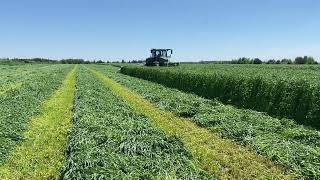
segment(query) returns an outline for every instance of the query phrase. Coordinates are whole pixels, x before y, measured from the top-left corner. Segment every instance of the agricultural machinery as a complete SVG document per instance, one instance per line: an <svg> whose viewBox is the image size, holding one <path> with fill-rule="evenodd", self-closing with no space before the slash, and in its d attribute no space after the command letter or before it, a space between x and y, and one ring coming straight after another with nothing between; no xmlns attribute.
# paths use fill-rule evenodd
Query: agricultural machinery
<svg viewBox="0 0 320 180"><path fill-rule="evenodd" d="M151 49L151 57L147 58L146 61L146 66L176 66L180 64L178 63L171 63L169 62L169 58L171 58L171 54L173 53L172 49Z"/></svg>

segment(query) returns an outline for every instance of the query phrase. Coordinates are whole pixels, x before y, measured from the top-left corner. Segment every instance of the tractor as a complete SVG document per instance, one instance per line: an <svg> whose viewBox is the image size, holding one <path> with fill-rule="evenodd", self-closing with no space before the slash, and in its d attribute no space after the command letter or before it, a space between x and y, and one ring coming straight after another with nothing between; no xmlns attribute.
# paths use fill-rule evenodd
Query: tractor
<svg viewBox="0 0 320 180"><path fill-rule="evenodd" d="M171 54L173 53L172 49L151 49L151 57L147 58L146 61L146 66L176 66L180 64L178 63L171 63L169 62L169 58L171 58Z"/></svg>

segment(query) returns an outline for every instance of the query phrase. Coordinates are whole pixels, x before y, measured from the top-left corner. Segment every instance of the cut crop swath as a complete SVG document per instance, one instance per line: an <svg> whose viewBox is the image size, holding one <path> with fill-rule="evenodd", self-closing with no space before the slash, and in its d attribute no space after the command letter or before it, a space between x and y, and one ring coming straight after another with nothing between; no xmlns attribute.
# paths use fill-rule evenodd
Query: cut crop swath
<svg viewBox="0 0 320 180"><path fill-rule="evenodd" d="M319 129L320 125L319 119L320 119L320 77L319 67L315 66L288 66L283 65L278 67L265 65L252 66L234 65L182 65L181 67L161 68L153 68L137 66L126 66L121 69L121 73L141 78L162 84L166 86L193 93L211 99L217 98L222 102L246 108L254 109L261 112L266 112L272 116L289 118L294 119L301 124L312 126Z"/></svg>
<svg viewBox="0 0 320 180"><path fill-rule="evenodd" d="M63 179L165 179L188 179L211 178L194 163L190 154L176 137L167 137L162 130L153 126L148 118L137 113L132 109L121 99L104 86L94 75L84 68L80 68L77 83L77 89L75 99L73 123L75 124L70 133L67 151L67 161L63 173Z"/></svg>
<svg viewBox="0 0 320 180"><path fill-rule="evenodd" d="M53 91L59 87L62 83L66 75L71 69L71 65L52 65L46 68L41 68L34 72L26 75L23 79L23 87L5 93L0 96L0 163L1 165L9 153L15 146L15 145L23 140L23 133L25 130L30 119L41 112L41 104L43 101L51 96Z"/></svg>
<svg viewBox="0 0 320 180"><path fill-rule="evenodd" d="M221 136L235 140L240 143L248 146L258 153L263 155L287 167L300 176L316 179L320 177L320 132L315 130L308 129L303 126L296 124L293 120L287 119L277 119L256 111L239 109L229 105L224 105L217 101L208 100L192 94L184 93L175 89L171 89L158 84L128 76L123 75L115 72L120 68L116 68L109 66L93 66L97 69L117 81L142 95L149 100L157 104L159 108L170 111L184 117L189 117L200 126L208 128L216 132L221 133Z"/></svg>

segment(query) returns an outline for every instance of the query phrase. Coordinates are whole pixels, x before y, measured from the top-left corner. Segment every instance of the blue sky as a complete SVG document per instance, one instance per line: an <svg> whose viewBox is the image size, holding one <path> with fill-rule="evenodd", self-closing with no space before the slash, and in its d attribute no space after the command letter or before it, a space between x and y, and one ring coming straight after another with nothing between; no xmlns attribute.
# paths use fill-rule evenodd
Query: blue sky
<svg viewBox="0 0 320 180"><path fill-rule="evenodd" d="M310 55L320 60L320 0L206 0L163 0L159 1L143 0L21 0L0 0L0 57L42 57L59 59L64 58L107 59L141 59L149 56L149 48L174 48L173 58L177 60L211 60L230 59L244 56L249 57L259 57L263 59L293 57L301 55Z"/></svg>

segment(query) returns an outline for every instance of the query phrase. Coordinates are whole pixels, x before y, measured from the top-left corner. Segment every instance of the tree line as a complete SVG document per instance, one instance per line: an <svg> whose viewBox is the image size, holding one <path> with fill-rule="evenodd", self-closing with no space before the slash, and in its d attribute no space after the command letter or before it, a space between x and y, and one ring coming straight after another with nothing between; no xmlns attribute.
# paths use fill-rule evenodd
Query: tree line
<svg viewBox="0 0 320 180"><path fill-rule="evenodd" d="M195 63L202 63L204 64L209 63L230 64L318 64L318 63L313 57L309 56L305 56L301 57L297 57L293 60L284 58L284 59L279 60L271 59L267 61L263 61L259 58L255 58L251 59L252 58L243 57L229 61L207 61L193 62ZM72 64L91 64L112 63L143 63L146 61L144 60L135 60L127 61L123 60L119 61L101 61L103 60L92 61L81 59L73 59L71 58L67 59L57 60L42 58L32 58L28 59L24 58L1 58L0 61L2 63L51 63ZM186 63L192 63L192 62L184 62Z"/></svg>
<svg viewBox="0 0 320 180"><path fill-rule="evenodd" d="M67 59L57 60L42 58L28 58L30 59L24 58L2 58L0 61L10 63L10 62L15 63L47 63L60 64L58 63L65 64L92 64L99 63L103 63L105 62L101 60L95 61L90 61L82 59Z"/></svg>
<svg viewBox="0 0 320 180"><path fill-rule="evenodd" d="M314 58L310 56L306 56L302 57L298 56L300 57L296 57L293 61L290 59L286 59L286 58L279 60L271 59L265 62L258 58L250 59L251 58L242 57L238 59L233 60L229 63L234 64L263 64L261 63L270 64L318 64L318 63Z"/></svg>

